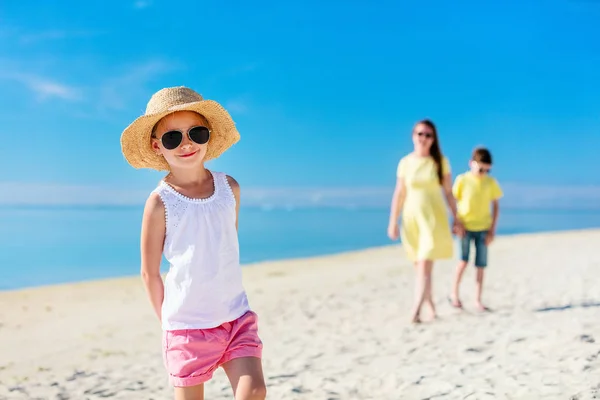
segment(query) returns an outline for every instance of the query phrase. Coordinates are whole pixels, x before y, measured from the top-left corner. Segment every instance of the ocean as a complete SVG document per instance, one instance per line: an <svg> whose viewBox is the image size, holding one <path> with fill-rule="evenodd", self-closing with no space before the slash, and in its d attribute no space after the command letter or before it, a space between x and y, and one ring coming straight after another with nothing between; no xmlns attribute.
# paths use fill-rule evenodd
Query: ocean
<svg viewBox="0 0 600 400"><path fill-rule="evenodd" d="M78 207L53 207L0 207L0 290L5 290L44 285L139 274L139 235L142 206ZM242 264L271 260L321 255L390 244L387 234L388 208L319 208L267 209L256 207L242 207L240 214L239 238ZM578 229L600 227L600 210L558 210L502 209L497 234L508 234Z"/></svg>

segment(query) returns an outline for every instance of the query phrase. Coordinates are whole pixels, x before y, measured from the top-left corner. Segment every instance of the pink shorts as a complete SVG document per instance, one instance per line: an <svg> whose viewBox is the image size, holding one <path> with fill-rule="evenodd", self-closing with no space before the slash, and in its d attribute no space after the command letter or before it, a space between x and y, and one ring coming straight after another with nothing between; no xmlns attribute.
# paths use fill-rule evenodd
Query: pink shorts
<svg viewBox="0 0 600 400"><path fill-rule="evenodd" d="M196 386L209 380L218 367L230 360L243 357L256 357L261 358L263 345L258 335L257 315L253 311L249 311L237 319L214 328L204 329L189 329L165 331L163 335L163 348L164 362L172 385L178 387Z"/></svg>

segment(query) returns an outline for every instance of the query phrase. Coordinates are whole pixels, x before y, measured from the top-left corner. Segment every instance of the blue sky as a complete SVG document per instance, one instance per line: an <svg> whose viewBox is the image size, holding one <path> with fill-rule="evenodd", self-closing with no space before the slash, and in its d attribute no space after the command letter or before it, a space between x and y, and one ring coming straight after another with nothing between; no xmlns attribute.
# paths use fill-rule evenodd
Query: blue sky
<svg viewBox="0 0 600 400"><path fill-rule="evenodd" d="M133 169L123 160L118 142L122 129L143 112L151 93L165 86L186 85L225 105L234 117L243 139L210 167L228 172L259 198L267 193L290 193L282 188L294 187L293 195L334 191L348 195L390 191L399 158L411 150L410 132L414 121L428 116L438 124L442 146L456 173L465 169L471 149L479 143L490 147L495 157L494 175L517 195L538 197L542 189L549 197L567 192L600 201L600 176L596 162L600 140L600 1L470 1L370 2L344 1L264 2L128 1L82 2L74 1L4 2L0 7L0 131L4 147L1 163L7 172L0 180L2 198L45 200L35 189L72 199L81 196L135 193L134 198L151 190L162 174Z"/></svg>

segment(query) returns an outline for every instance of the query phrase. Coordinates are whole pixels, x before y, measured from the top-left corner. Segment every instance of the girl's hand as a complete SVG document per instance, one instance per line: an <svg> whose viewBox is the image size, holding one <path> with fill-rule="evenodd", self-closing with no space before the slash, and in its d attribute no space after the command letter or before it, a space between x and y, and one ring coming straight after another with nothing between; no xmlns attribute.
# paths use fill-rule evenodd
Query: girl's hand
<svg viewBox="0 0 600 400"><path fill-rule="evenodd" d="M390 223L388 227L388 237L392 240L397 240L399 237L399 227L397 223Z"/></svg>

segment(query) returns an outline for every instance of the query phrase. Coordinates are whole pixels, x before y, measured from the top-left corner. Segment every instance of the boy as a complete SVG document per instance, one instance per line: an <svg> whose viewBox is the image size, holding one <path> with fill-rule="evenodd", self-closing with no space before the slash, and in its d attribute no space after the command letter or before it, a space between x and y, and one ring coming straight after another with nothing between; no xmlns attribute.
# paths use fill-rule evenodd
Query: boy
<svg viewBox="0 0 600 400"><path fill-rule="evenodd" d="M474 264L476 268L476 306L479 311L488 311L489 309L483 305L481 299L484 270L487 265L487 248L494 239L499 210L499 199L504 195L497 181L490 174L492 163L492 157L490 152L487 148L478 147L473 151L470 163L470 171L457 176L453 186L453 193L457 201L458 217L465 229L460 239L461 255L461 260L457 266L451 300L453 307L462 308L462 304L459 299L459 287L462 276L469 261L471 242L475 244L475 257Z"/></svg>

